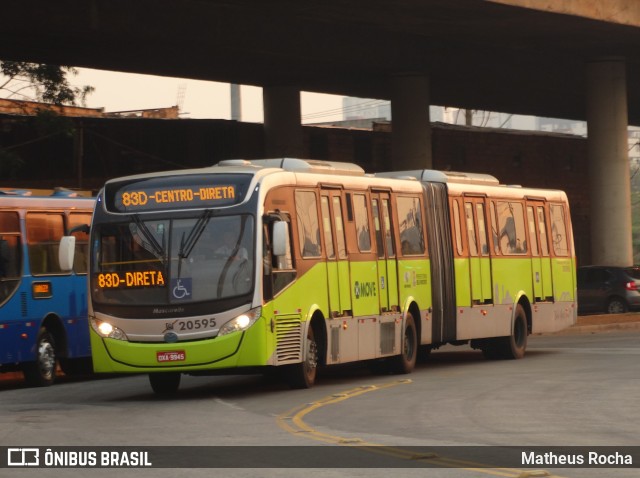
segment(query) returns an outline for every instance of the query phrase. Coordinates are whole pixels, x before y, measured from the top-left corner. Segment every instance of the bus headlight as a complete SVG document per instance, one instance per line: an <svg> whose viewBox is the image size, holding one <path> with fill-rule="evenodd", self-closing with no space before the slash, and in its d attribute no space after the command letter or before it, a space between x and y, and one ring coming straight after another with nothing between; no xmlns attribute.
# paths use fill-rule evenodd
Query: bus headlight
<svg viewBox="0 0 640 478"><path fill-rule="evenodd" d="M218 336L222 336L233 332L246 330L252 325L260 318L261 314L261 306L251 310L244 313L226 323L221 327L219 331Z"/></svg>
<svg viewBox="0 0 640 478"><path fill-rule="evenodd" d="M93 318L90 318L90 322L93 329L97 334L104 338L110 338L118 340L128 341L126 334L120 329L116 327L105 321Z"/></svg>

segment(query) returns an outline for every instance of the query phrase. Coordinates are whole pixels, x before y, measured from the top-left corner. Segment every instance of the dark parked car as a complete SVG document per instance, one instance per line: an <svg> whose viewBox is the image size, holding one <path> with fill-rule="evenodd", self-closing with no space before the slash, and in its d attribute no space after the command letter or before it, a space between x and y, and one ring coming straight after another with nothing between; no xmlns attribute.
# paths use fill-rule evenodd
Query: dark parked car
<svg viewBox="0 0 640 478"><path fill-rule="evenodd" d="M621 313L640 308L640 267L589 266L579 267L577 272L578 292L578 313Z"/></svg>

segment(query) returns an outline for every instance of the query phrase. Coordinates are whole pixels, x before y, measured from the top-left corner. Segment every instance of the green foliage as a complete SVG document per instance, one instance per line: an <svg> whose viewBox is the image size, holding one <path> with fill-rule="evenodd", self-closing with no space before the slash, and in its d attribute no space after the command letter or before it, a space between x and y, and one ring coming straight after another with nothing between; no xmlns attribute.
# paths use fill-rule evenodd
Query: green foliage
<svg viewBox="0 0 640 478"><path fill-rule="evenodd" d="M28 100L57 105L85 106L87 95L94 91L93 87L88 86L78 87L72 86L69 81L69 77L77 74L77 69L70 67L25 62L7 61L0 61L0 96L10 100ZM19 150L27 145L56 136L72 137L74 133L74 125L71 119L60 116L52 110L45 108L40 108L31 124L35 130L35 138L24 143L9 145L0 145L0 178L15 178L25 166L25 161L19 156Z"/></svg>
<svg viewBox="0 0 640 478"><path fill-rule="evenodd" d="M88 94L94 91L92 86L74 87L69 82L68 75L77 75L77 69L67 66L59 66L25 62L7 61L0 61L0 73L5 76L4 82L0 84L0 88L9 92L9 97L20 99L31 99L42 102L60 105L84 105Z"/></svg>

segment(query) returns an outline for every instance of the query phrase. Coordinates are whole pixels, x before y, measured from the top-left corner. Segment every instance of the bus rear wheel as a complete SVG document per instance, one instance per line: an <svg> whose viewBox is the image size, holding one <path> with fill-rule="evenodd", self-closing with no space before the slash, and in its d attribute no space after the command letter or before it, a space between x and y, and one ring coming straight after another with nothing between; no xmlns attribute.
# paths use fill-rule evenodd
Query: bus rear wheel
<svg viewBox="0 0 640 478"><path fill-rule="evenodd" d="M511 334L508 336L486 339L481 339L482 344L480 347L485 358L493 360L508 359L520 359L524 357L526 351L528 332L527 319L526 314L522 305L517 305L516 312L512 328Z"/></svg>
<svg viewBox="0 0 640 478"><path fill-rule="evenodd" d="M502 354L502 357L506 359L520 359L524 357L526 351L528 332L527 321L526 314L522 305L517 305L511 336L504 338Z"/></svg>
<svg viewBox="0 0 640 478"><path fill-rule="evenodd" d="M158 395L167 395L176 393L179 387L181 376L180 372L161 372L157 373L149 373L149 380L152 390Z"/></svg>
<svg viewBox="0 0 640 478"><path fill-rule="evenodd" d="M56 355L55 342L53 337L44 326L39 331L36 343L36 361L23 364L23 374L27 383L31 386L43 387L52 385L56 377L56 366L57 360Z"/></svg>
<svg viewBox="0 0 640 478"><path fill-rule="evenodd" d="M393 372L400 374L407 374L412 372L415 367L417 357L418 347L417 332L413 315L409 314L406 319L402 339L400 355L394 358L393 367Z"/></svg>

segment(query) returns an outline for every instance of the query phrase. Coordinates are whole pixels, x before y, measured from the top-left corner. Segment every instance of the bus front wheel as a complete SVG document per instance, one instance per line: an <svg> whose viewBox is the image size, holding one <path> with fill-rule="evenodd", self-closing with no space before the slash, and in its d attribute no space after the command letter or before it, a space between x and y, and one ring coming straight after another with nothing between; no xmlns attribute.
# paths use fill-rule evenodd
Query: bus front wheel
<svg viewBox="0 0 640 478"><path fill-rule="evenodd" d="M175 393L178 390L181 378L181 374L178 372L158 372L158 373L149 373L149 380L151 387L156 394L161 395L166 395Z"/></svg>
<svg viewBox="0 0 640 478"><path fill-rule="evenodd" d="M318 357L318 348L313 329L310 324L307 332L307 340L304 360L300 363L287 366L285 374L290 387L296 389L311 388L315 383L317 373Z"/></svg>
<svg viewBox="0 0 640 478"><path fill-rule="evenodd" d="M32 386L39 386L37 387L49 386L54 383L56 375L56 355L55 342L53 337L46 328L42 327L39 331L36 343L36 360L32 362L28 362L23 365L23 374L27 383Z"/></svg>

